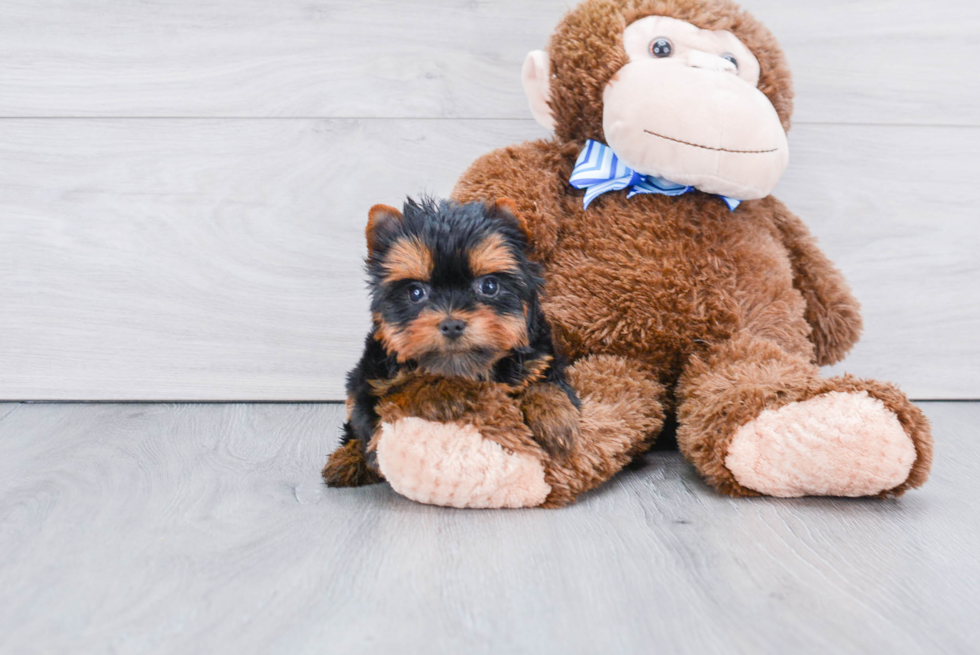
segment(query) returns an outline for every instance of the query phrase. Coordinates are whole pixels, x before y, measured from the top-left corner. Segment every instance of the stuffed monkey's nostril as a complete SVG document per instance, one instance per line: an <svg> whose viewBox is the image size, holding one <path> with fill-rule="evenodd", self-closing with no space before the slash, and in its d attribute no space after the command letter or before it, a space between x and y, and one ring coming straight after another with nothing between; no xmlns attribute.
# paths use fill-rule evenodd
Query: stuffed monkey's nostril
<svg viewBox="0 0 980 655"><path fill-rule="evenodd" d="M721 56L697 50L693 50L688 53L687 58L687 63L690 67L710 70L714 70L733 73L737 74L738 68L733 56L731 59ZM726 56L731 58L731 55Z"/></svg>
<svg viewBox="0 0 980 655"><path fill-rule="evenodd" d="M466 323L459 319L446 318L439 325L439 330L445 337L451 340L454 340L460 337L464 332L466 327Z"/></svg>

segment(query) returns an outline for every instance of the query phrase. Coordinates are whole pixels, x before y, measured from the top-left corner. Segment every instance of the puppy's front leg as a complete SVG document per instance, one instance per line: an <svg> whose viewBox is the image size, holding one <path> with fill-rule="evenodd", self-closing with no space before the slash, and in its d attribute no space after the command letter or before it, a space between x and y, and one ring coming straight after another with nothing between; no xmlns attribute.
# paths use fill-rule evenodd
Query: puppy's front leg
<svg viewBox="0 0 980 655"><path fill-rule="evenodd" d="M384 481L378 469L376 453L367 449L380 423L376 410L378 399L372 382L392 375L392 365L372 333L367 339L365 351L360 362L348 376L348 417L343 427L343 435L340 447L331 454L322 472L323 477L329 487L351 487L378 483Z"/></svg>
<svg viewBox="0 0 980 655"><path fill-rule="evenodd" d="M331 454L322 472L322 476L329 487L353 487L379 483L383 481L383 477L378 472L375 454L367 452L367 440L356 437L349 420L344 426L344 437L340 447Z"/></svg>
<svg viewBox="0 0 980 655"><path fill-rule="evenodd" d="M574 450L580 433L580 411L567 392L558 384L551 382L531 384L520 396L521 407L526 423L532 431L534 439L551 455L560 461L566 460Z"/></svg>

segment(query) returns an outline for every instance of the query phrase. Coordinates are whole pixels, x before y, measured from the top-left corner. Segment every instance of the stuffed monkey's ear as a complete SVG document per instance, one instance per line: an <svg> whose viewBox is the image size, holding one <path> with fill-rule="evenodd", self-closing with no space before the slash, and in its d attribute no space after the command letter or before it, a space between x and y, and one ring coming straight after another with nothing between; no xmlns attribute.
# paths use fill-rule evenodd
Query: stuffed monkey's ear
<svg viewBox="0 0 980 655"><path fill-rule="evenodd" d="M516 204L511 198L502 198L495 201L493 209L495 215L508 217L514 221L525 236L528 244L532 241L530 229L526 221L519 212Z"/></svg>
<svg viewBox="0 0 980 655"><path fill-rule="evenodd" d="M378 242L377 240L379 235L391 227L402 223L403 219L402 213L397 209L390 206L378 204L374 206L369 210L367 227L365 232L369 254L375 252Z"/></svg>
<svg viewBox="0 0 980 655"><path fill-rule="evenodd" d="M550 83L551 75L549 54L544 51L539 50L528 53L523 66L522 77L524 89L527 96L532 114L537 122L548 130L554 130L555 126L554 118L548 102L550 95Z"/></svg>

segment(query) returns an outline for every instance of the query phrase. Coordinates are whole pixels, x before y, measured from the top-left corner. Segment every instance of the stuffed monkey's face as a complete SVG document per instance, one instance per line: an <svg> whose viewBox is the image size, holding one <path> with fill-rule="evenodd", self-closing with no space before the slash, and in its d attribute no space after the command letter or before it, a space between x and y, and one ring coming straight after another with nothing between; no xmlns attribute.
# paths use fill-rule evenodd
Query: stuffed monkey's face
<svg viewBox="0 0 980 655"><path fill-rule="evenodd" d="M630 60L610 79L603 94L603 130L608 144L627 166L645 175L655 175L708 192L745 200L769 196L788 164L788 142L775 108L757 87L761 65L749 49L732 32L703 30L687 22L664 16L650 16L631 23L623 32L623 46ZM525 66L525 84L536 119L547 125L552 120L547 105L547 88L542 82L548 57L542 52L531 54Z"/></svg>
<svg viewBox="0 0 980 655"><path fill-rule="evenodd" d="M788 164L788 144L777 113L767 97L757 89L760 69L757 59L731 32L703 30L674 18L651 16L630 24L623 34L623 44L630 61L609 82L603 96L603 129L610 146L628 166L643 174L656 175L709 192L746 200L764 197L770 194Z"/></svg>

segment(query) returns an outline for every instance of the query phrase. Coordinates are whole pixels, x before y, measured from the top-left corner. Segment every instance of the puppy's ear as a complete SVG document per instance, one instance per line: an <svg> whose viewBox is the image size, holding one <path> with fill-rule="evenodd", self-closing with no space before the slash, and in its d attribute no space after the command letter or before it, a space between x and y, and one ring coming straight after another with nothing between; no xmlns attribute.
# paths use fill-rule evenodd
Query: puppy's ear
<svg viewBox="0 0 980 655"><path fill-rule="evenodd" d="M511 218L523 233L529 245L532 239L530 230L526 221L520 213L516 204L511 198L501 198L495 201L493 208L493 212L495 216L502 216Z"/></svg>
<svg viewBox="0 0 980 655"><path fill-rule="evenodd" d="M368 249L371 253L375 252L378 242L379 236L391 228L401 224L404 219L403 215L398 209L385 205L379 204L374 206L369 210L367 226L365 230Z"/></svg>

